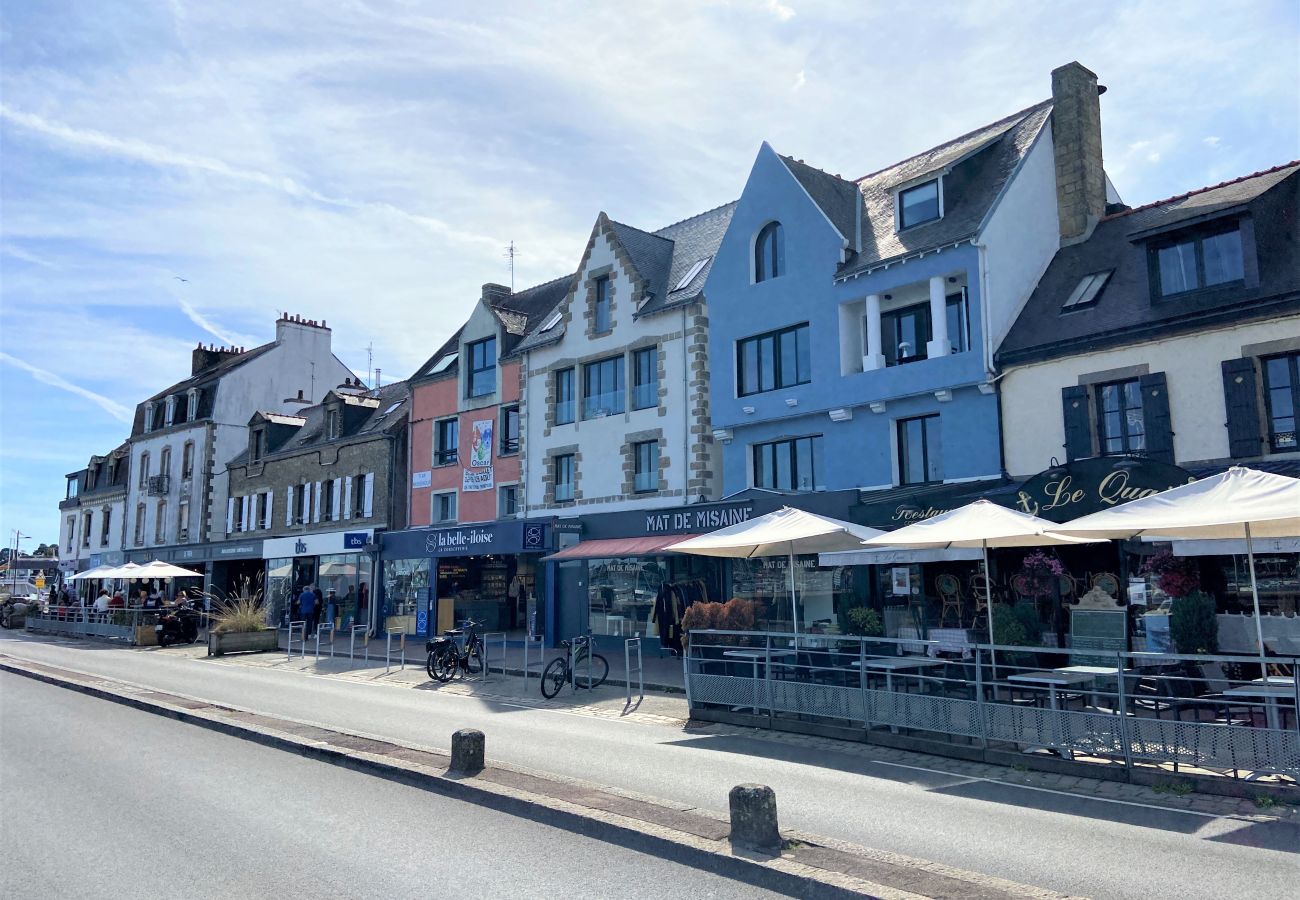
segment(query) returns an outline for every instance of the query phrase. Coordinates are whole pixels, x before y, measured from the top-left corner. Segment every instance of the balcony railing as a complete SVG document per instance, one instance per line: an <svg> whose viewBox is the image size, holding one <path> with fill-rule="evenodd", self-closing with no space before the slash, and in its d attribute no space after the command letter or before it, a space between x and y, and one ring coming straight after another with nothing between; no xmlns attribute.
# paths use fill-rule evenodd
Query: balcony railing
<svg viewBox="0 0 1300 900"><path fill-rule="evenodd" d="M149 476L147 486L147 494L150 496L162 496L168 493L170 480L168 475Z"/></svg>

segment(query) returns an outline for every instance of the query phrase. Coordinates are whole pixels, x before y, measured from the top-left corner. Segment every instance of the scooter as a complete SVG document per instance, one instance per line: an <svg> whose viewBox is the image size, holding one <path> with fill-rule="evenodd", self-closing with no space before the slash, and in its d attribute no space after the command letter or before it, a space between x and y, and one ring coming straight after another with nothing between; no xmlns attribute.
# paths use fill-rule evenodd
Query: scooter
<svg viewBox="0 0 1300 900"><path fill-rule="evenodd" d="M171 643L194 643L198 636L198 613L190 606L184 605L162 611L155 627L155 631L159 645L164 647Z"/></svg>

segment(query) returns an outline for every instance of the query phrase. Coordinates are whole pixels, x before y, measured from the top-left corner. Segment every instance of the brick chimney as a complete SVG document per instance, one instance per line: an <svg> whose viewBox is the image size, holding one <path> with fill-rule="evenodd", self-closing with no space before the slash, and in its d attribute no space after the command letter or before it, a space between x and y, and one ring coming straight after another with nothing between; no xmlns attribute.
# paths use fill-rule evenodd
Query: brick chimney
<svg viewBox="0 0 1300 900"><path fill-rule="evenodd" d="M237 356L243 352L243 348L235 347L218 347L214 345L203 346L200 342L192 352L192 367L191 374L196 375L226 360Z"/></svg>
<svg viewBox="0 0 1300 900"><path fill-rule="evenodd" d="M513 294L509 287L493 283L484 283L482 287L481 300L486 304L491 305L507 299Z"/></svg>
<svg viewBox="0 0 1300 900"><path fill-rule="evenodd" d="M1062 242L1069 242L1086 236L1105 212L1106 188L1103 164L1099 94L1106 89L1098 86L1096 75L1076 61L1052 70L1052 119L1059 226Z"/></svg>

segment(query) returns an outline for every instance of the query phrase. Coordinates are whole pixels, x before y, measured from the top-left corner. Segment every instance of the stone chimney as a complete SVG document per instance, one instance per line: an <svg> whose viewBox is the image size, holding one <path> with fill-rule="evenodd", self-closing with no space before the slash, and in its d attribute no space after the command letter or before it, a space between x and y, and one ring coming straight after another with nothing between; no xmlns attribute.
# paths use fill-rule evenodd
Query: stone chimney
<svg viewBox="0 0 1300 900"><path fill-rule="evenodd" d="M1076 61L1052 71L1052 119L1059 226L1062 242L1068 242L1085 237L1105 213L1106 189L1102 149L1099 94L1106 89L1098 86L1096 75Z"/></svg>
<svg viewBox="0 0 1300 900"><path fill-rule="evenodd" d="M491 305L510 298L512 292L509 287L493 283L484 283L482 287L481 300L486 304Z"/></svg>
<svg viewBox="0 0 1300 900"><path fill-rule="evenodd" d="M191 374L196 375L226 360L237 356L244 351L241 347L218 347L214 345L204 345L200 343L192 352L192 361Z"/></svg>

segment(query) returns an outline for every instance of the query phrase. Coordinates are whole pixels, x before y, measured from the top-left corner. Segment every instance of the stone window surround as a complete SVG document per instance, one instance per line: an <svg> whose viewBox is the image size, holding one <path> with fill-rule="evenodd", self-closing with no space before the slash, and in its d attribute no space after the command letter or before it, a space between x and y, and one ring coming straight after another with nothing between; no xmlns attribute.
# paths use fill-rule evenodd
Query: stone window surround
<svg viewBox="0 0 1300 900"><path fill-rule="evenodd" d="M669 496L672 492L667 489L667 474L671 461L666 451L666 445L662 428L625 434L622 446L623 495L627 497L649 498L661 496ZM657 442L659 446L658 473L658 488L653 491L636 491L635 486L636 454L636 445L651 441Z"/></svg>
<svg viewBox="0 0 1300 900"><path fill-rule="evenodd" d="M544 506L551 508L562 508L576 506L583 498L581 487L581 469L582 455L580 446L575 444L550 448L546 450L545 467L543 472ZM555 458L572 454L574 461L574 496L572 500L557 501L555 497Z"/></svg>
<svg viewBox="0 0 1300 900"><path fill-rule="evenodd" d="M665 345L682 338L682 331L676 331L663 335L639 338L614 351L597 352L581 357L567 357L528 372L527 378L544 378L546 385L546 414L543 435L549 437L553 429L572 426L577 431L583 420L580 414L583 399L582 368L587 363L598 362L621 355L624 359L624 388L630 395L631 383L630 372L633 364L632 355L639 350L657 346L658 406L632 410L628 402L622 414L626 423L629 417L655 410L660 418L668 414L667 399L668 395ZM574 368L574 390L575 418L574 422L557 425L555 421L555 372L569 368ZM611 417L603 417L603 422Z"/></svg>
<svg viewBox="0 0 1300 900"><path fill-rule="evenodd" d="M585 336L589 339L601 337L611 334L614 329L618 293L615 264L609 264L588 270L582 285L586 291L584 317L585 323ZM602 278L606 278L609 309L608 321L609 329L596 331L596 313L597 283Z"/></svg>

